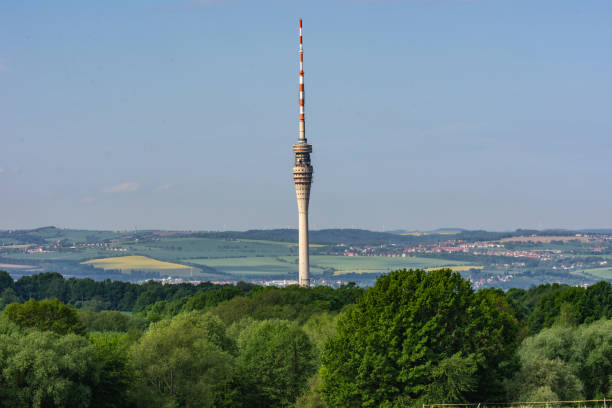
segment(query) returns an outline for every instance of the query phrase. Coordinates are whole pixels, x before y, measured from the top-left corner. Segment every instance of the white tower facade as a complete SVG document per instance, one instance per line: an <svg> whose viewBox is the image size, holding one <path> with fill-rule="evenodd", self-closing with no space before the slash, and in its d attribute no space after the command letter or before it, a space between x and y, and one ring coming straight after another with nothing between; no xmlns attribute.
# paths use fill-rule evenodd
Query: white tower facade
<svg viewBox="0 0 612 408"><path fill-rule="evenodd" d="M303 47L302 34L302 21L300 18L299 25L299 131L298 142L292 146L295 154L295 163L293 169L293 176L296 192L298 208L298 219L299 239L298 243L299 269L298 281L300 286L310 287L309 260L308 215L308 211L313 169L310 158L312 147L307 141L305 134L304 95Z"/></svg>

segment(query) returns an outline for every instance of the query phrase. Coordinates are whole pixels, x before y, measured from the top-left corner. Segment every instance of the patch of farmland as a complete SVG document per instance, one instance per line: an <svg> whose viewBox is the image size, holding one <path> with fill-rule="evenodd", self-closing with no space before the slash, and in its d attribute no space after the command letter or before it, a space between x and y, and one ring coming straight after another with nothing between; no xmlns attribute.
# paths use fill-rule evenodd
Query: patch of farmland
<svg viewBox="0 0 612 408"><path fill-rule="evenodd" d="M37 267L33 265L14 264L0 263L0 269L4 269L11 270L9 269L22 270L37 270Z"/></svg>
<svg viewBox="0 0 612 408"><path fill-rule="evenodd" d="M33 252L29 253L25 252L19 252L11 253L6 256L7 259L42 261L82 261L94 258L101 258L106 257L111 253L101 248L96 248L89 247L85 248L81 248L73 249L69 248L61 249L55 249L43 252Z"/></svg>
<svg viewBox="0 0 612 408"><path fill-rule="evenodd" d="M444 260L440 259L424 258L358 257L352 257L325 255L315 255L310 257L311 274L314 276L322 274L325 270L337 274L362 273L385 273L393 270L405 268L435 268L447 266L458 268L466 267L471 268L466 262ZM220 272L241 277L250 276L262 277L266 276L275 277L298 273L297 256L280 256L278 257L251 257L204 259L185 259L181 261L210 267Z"/></svg>
<svg viewBox="0 0 612 408"><path fill-rule="evenodd" d="M213 268L218 271L238 277L257 277L259 278L267 276L271 278L288 275L297 274L298 268L296 257L242 257L238 258L191 259L183 261ZM311 264L311 274L316 275L321 274L323 270Z"/></svg>
<svg viewBox="0 0 612 408"><path fill-rule="evenodd" d="M172 273L180 272L180 275L185 275L185 273L200 273L199 269L180 264L161 261L143 256L123 256L119 257L115 257L89 260L81 263L106 270L121 270L122 272L141 271L148 271Z"/></svg>
<svg viewBox="0 0 612 408"><path fill-rule="evenodd" d="M575 271L581 274L585 274L599 278L608 280L612 279L612 266L609 267L595 268L586 269L577 271Z"/></svg>
<svg viewBox="0 0 612 408"><path fill-rule="evenodd" d="M322 255L310 256L311 269L313 266L325 270L333 270L335 274L364 273L384 273L399 269L436 268L448 266L456 266L468 265L467 262L428 258L413 257L401 258L378 256L359 256L355 257ZM292 260L297 258L291 257L282 257L282 259Z"/></svg>
<svg viewBox="0 0 612 408"><path fill-rule="evenodd" d="M115 247L125 250L127 254L141 255L171 261L178 261L182 260L190 262L201 259L212 258L229 258L291 255L297 252L296 248L287 243L249 240L218 239L190 237L188 238L174 238L143 242L119 244Z"/></svg>

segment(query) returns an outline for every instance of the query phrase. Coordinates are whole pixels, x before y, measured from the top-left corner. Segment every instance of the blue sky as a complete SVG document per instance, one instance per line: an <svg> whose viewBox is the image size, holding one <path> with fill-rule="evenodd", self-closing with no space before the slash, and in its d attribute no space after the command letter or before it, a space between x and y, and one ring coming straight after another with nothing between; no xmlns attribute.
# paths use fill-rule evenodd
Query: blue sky
<svg viewBox="0 0 612 408"><path fill-rule="evenodd" d="M608 0L349 0L57 1L0 1L0 228L27 228L48 225L64 227L113 229L152 228L202 230L296 227L297 211L291 178L292 146L297 137L297 20L304 18L307 138L313 144L315 173L311 199L311 228L352 227L375 229L431 229L450 226L487 229L612 227L612 3Z"/></svg>

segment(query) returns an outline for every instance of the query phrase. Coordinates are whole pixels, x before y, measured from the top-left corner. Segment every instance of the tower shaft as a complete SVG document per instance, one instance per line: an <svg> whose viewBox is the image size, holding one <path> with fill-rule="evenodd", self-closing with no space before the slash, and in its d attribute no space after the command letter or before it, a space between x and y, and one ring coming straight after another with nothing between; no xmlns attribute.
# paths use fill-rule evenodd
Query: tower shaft
<svg viewBox="0 0 612 408"><path fill-rule="evenodd" d="M299 233L298 248L299 264L298 281L300 286L310 287L309 262L308 216L310 192L312 181L313 168L311 164L310 155L312 151L312 146L308 143L305 135L304 88L303 53L302 28L302 21L300 18L299 41L299 110L300 114L299 119L299 129L298 142L292 146L295 154L295 163L293 169L293 177L296 190L296 194L298 207L298 228Z"/></svg>
<svg viewBox="0 0 612 408"><path fill-rule="evenodd" d="M306 287L310 286L309 263L309 248L308 225L308 210L298 213L299 223L299 238L298 242L299 248L299 262L298 281L300 286ZM308 204L307 199L306 201L306 207Z"/></svg>

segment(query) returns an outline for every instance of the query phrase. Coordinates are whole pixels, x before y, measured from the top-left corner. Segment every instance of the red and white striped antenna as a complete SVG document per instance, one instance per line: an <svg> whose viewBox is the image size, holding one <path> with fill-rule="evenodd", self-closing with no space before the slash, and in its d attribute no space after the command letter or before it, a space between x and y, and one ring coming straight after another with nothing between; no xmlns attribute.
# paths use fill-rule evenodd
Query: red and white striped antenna
<svg viewBox="0 0 612 408"><path fill-rule="evenodd" d="M304 142L306 141L305 132L305 126L304 103L304 82L303 59L303 50L302 27L302 18L299 21L299 108L300 112L299 127L299 141Z"/></svg>

